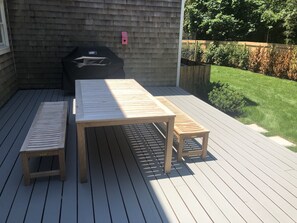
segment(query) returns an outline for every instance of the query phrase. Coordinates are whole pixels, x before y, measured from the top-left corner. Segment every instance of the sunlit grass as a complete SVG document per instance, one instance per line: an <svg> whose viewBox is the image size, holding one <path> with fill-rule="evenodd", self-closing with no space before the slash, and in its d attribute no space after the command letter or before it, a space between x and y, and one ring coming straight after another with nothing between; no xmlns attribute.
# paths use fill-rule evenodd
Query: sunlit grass
<svg viewBox="0 0 297 223"><path fill-rule="evenodd" d="M238 69L220 66L211 66L211 81L216 82L229 83L234 88L242 92L247 99L248 105L245 107L243 115L235 118L246 124L250 124L255 123L269 131L268 136L278 135L292 142L297 145L297 82L276 78ZM289 148L297 153L297 146Z"/></svg>

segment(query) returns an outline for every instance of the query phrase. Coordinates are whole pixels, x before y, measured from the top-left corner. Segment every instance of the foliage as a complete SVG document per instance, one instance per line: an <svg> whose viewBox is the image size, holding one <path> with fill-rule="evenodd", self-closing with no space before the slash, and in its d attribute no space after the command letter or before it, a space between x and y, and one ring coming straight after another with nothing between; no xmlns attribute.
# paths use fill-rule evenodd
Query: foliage
<svg viewBox="0 0 297 223"><path fill-rule="evenodd" d="M249 69L249 70L267 75L272 75L273 73L273 68L272 70L273 62L272 58L275 57L274 48L266 47L256 47L258 48L254 49L250 52Z"/></svg>
<svg viewBox="0 0 297 223"><path fill-rule="evenodd" d="M182 53L182 58L188 59L189 60L198 62L202 62L202 58L204 53L202 49L201 50L201 46L198 42L195 44L183 44L182 46L182 50L181 55Z"/></svg>
<svg viewBox="0 0 297 223"><path fill-rule="evenodd" d="M285 41L286 43L295 44L297 43L297 1L295 0L287 0L287 2L286 6L284 10L284 23L285 31L284 33L286 37Z"/></svg>
<svg viewBox="0 0 297 223"><path fill-rule="evenodd" d="M249 49L245 46L235 45L233 53L230 59L231 61L230 63L235 67L243 69L248 69L249 53Z"/></svg>
<svg viewBox="0 0 297 223"><path fill-rule="evenodd" d="M275 42L284 43L282 42L297 43L297 0L230 0L226 1L218 0L187 0L185 8L184 31L188 36L195 39L216 40L247 40L252 41Z"/></svg>
<svg viewBox="0 0 297 223"><path fill-rule="evenodd" d="M254 72L258 72L259 70L260 64L260 60L261 58L259 57L261 48L259 47L257 47L257 48L250 51L249 58L248 69Z"/></svg>
<svg viewBox="0 0 297 223"><path fill-rule="evenodd" d="M279 50L274 50L274 52L272 55L272 63L271 61L272 67L272 75L281 78L289 78L288 76L288 72L290 67L290 63L292 58L292 50L290 49L285 49L287 50L281 49Z"/></svg>
<svg viewBox="0 0 297 223"><path fill-rule="evenodd" d="M214 64L221 65L229 66L229 55L228 46L226 45L221 44L216 47L214 52L213 57Z"/></svg>
<svg viewBox="0 0 297 223"><path fill-rule="evenodd" d="M260 60L259 72L263 74L270 75L272 75L272 60L274 52L274 48L267 48L261 47L259 56Z"/></svg>
<svg viewBox="0 0 297 223"><path fill-rule="evenodd" d="M201 84L194 86L196 87L195 96L199 97L199 98L208 103L209 103L209 100L208 95L214 88L215 87L220 87L221 85L221 83L219 82L211 82L206 85L205 84L201 85Z"/></svg>
<svg viewBox="0 0 297 223"><path fill-rule="evenodd" d="M182 47L181 55L182 57L183 58L191 60L194 60L195 50L195 46L192 44L183 44Z"/></svg>
<svg viewBox="0 0 297 223"><path fill-rule="evenodd" d="M255 19L249 13L243 13L242 9L248 10L246 9L254 10L253 6L247 1L236 0L230 1L197 0L188 0L186 4L185 11L184 31L189 34L189 35L198 39L226 40L235 39L239 39L243 37L246 33L251 33L254 29L254 25L251 21Z"/></svg>
<svg viewBox="0 0 297 223"><path fill-rule="evenodd" d="M241 93L230 87L230 85L226 83L222 84L219 83L218 86L215 86L212 91L208 94L210 103L220 110L226 113L231 114L238 114L242 113L242 110L245 105L245 102L244 97Z"/></svg>
<svg viewBox="0 0 297 223"><path fill-rule="evenodd" d="M194 44L183 45L187 49L183 49L183 58L186 58L186 56L192 60L196 59L197 62L204 62L216 65L234 67L244 69L248 69L251 71L271 76L297 81L297 46L293 50L292 46L285 47L273 45L246 48L248 47L232 42L227 43L211 42L206 49L204 48L204 53L200 44L196 42L196 52Z"/></svg>
<svg viewBox="0 0 297 223"><path fill-rule="evenodd" d="M214 62L214 56L217 48L217 44L215 42L211 42L206 50L206 52L204 52L204 60L206 63L213 64Z"/></svg>
<svg viewBox="0 0 297 223"><path fill-rule="evenodd" d="M279 49L273 46L271 47L258 47L250 52L249 61L249 70L271 76L288 79L296 80L297 68L297 50L292 50L291 48L283 49Z"/></svg>
<svg viewBox="0 0 297 223"><path fill-rule="evenodd" d="M202 62L203 58L203 55L204 53L201 47L201 43L200 45L197 41L196 44L196 50L195 54L196 54L194 59L195 60L193 61Z"/></svg>
<svg viewBox="0 0 297 223"><path fill-rule="evenodd" d="M292 51L291 59L289 67L288 76L289 79L297 81L297 47L295 47Z"/></svg>
<svg viewBox="0 0 297 223"><path fill-rule="evenodd" d="M278 30L280 34L284 31L283 28L283 11L285 7L285 1L281 0L257 0L258 6L257 12L261 15L260 18L260 22L264 27L266 31L266 42L270 42L271 35L271 31L276 30Z"/></svg>
<svg viewBox="0 0 297 223"><path fill-rule="evenodd" d="M249 52L247 48L234 43L220 44L218 45L214 43L209 46L206 53L205 54L205 58L206 62L211 63L213 63L219 65L236 67L244 69L247 69L248 65Z"/></svg>

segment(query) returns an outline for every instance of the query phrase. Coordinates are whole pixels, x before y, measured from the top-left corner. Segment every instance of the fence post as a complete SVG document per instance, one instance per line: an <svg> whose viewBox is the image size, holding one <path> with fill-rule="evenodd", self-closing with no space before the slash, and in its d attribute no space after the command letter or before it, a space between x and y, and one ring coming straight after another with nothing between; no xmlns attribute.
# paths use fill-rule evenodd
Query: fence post
<svg viewBox="0 0 297 223"><path fill-rule="evenodd" d="M197 61L197 40L195 40L195 41L194 45L195 43L194 54L194 61Z"/></svg>

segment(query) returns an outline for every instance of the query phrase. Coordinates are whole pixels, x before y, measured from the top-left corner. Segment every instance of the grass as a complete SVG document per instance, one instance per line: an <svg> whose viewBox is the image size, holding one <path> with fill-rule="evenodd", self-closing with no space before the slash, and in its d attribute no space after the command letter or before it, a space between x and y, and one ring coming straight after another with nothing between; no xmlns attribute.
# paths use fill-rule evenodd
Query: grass
<svg viewBox="0 0 297 223"><path fill-rule="evenodd" d="M245 124L250 124L254 123L268 130L267 136L271 136L278 135L292 142L297 145L297 82L271 77L243 70L227 67L211 65L211 82L216 82L229 83L229 85L243 93L247 100L247 104L242 115L235 118ZM290 147L291 150L297 152L297 146L293 147Z"/></svg>

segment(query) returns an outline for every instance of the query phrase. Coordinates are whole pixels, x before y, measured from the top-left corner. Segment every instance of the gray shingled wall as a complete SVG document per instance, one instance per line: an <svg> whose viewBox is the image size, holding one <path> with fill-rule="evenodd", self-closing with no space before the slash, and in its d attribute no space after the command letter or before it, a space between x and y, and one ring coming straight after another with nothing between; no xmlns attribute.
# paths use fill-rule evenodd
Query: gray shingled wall
<svg viewBox="0 0 297 223"><path fill-rule="evenodd" d="M15 72L13 59L12 54L11 52L0 56L0 107L16 92L17 88L17 81Z"/></svg>
<svg viewBox="0 0 297 223"><path fill-rule="evenodd" d="M21 88L42 87L61 87L62 70L61 59L77 46L104 45L111 48L118 56L124 59L126 78L134 78L145 86L165 86L175 85L176 79L178 44L181 2L179 0L82 0L10 0L8 4L15 54L17 72ZM121 31L128 31L129 43L126 47L121 45Z"/></svg>
<svg viewBox="0 0 297 223"><path fill-rule="evenodd" d="M18 87L13 57L13 52L9 52L4 54L0 55L0 107L15 93ZM8 24L7 24L8 28L8 32L10 31L9 28L9 24ZM9 22L8 17L7 19L7 23ZM12 45L11 41L9 45ZM7 11L6 14L7 16ZM9 35L10 37L10 32Z"/></svg>

